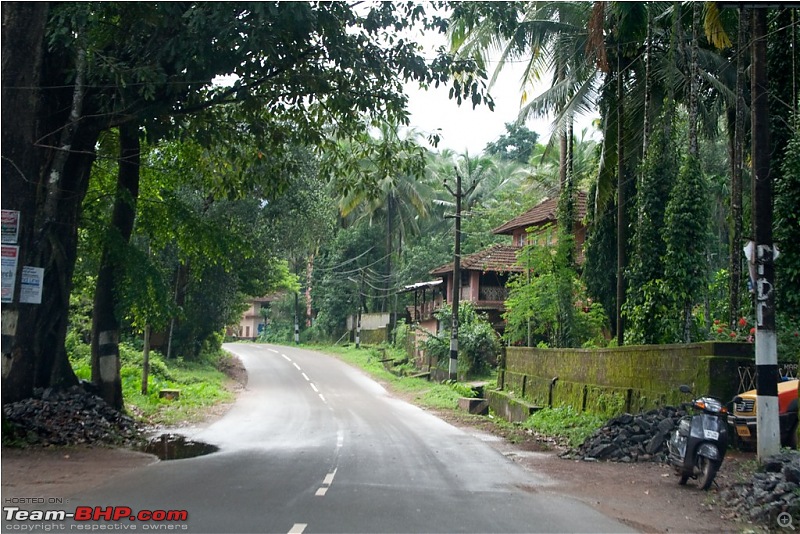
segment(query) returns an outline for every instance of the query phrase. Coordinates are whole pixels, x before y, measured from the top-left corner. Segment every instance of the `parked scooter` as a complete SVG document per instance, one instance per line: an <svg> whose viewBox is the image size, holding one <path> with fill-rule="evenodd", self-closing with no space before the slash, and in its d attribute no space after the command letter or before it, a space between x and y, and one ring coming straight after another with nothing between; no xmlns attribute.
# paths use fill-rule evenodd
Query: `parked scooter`
<svg viewBox="0 0 800 534"><path fill-rule="evenodd" d="M689 478L696 478L700 487L705 491L710 487L724 458L728 445L727 408L718 400L711 397L701 397L693 400L690 404L695 413L682 417L668 441L669 461L680 477L679 483L684 486ZM692 392L687 385L681 385L680 391L687 394Z"/></svg>

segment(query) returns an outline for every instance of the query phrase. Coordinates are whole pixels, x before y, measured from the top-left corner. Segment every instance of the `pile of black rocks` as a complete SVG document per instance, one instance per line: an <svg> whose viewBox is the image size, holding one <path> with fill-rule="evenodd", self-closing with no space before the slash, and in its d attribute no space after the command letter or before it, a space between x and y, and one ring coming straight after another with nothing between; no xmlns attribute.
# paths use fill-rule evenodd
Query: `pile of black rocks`
<svg viewBox="0 0 800 534"><path fill-rule="evenodd" d="M606 460L622 462L667 462L667 443L670 433L676 426L679 419L685 415L685 411L669 406L634 415L627 413L615 417L589 437L578 448L566 451L560 455L567 458L588 460Z"/></svg>
<svg viewBox="0 0 800 534"><path fill-rule="evenodd" d="M721 500L743 520L774 526L788 526L781 521L800 517L800 453L796 451L786 451L767 459L756 473L746 480L734 483L721 492Z"/></svg>
<svg viewBox="0 0 800 534"><path fill-rule="evenodd" d="M66 389L40 388L34 391L33 397L9 404L3 405L4 429L4 442L19 441L40 445L104 444L115 445L136 442L140 432L133 419L111 407L101 398L90 391L91 384L81 384Z"/></svg>

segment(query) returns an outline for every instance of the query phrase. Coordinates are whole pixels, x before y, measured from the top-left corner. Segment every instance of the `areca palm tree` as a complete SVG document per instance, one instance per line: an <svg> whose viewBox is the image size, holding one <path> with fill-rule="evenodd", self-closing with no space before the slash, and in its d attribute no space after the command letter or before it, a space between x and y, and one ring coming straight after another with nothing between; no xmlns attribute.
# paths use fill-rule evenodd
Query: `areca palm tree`
<svg viewBox="0 0 800 534"><path fill-rule="evenodd" d="M424 151L417 141L419 136L413 129L401 134L396 124L380 123L375 137L366 132L350 142L352 150L360 154L358 172L370 175L371 187L353 188L338 201L341 216L352 224L359 223L374 224L383 223L386 227L386 256L384 280L385 288L384 308L388 308L387 299L393 284L393 257L395 253L395 237L399 237L400 247L408 234L417 234L419 219L428 215L432 194L430 189L415 171L424 160ZM407 161L399 168L389 162Z"/></svg>

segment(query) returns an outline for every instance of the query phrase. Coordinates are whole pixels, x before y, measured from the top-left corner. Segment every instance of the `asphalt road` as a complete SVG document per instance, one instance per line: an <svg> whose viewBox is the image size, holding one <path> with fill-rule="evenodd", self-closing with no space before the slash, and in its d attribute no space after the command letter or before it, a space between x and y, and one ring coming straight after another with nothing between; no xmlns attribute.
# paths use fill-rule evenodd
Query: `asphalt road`
<svg viewBox="0 0 800 534"><path fill-rule="evenodd" d="M359 371L333 358L304 349L256 344L232 344L225 347L239 356L250 374L247 387L227 415L206 428L185 430L189 437L219 446L220 452L190 459L163 461L115 478L102 487L82 495L71 496L66 511L78 506L140 510L187 511L187 521L154 523L129 520L67 523L67 529L102 527L123 530L161 530L216 533L295 532L623 532L631 529L579 502L556 494L549 480L521 469L480 439L450 425L420 409L389 396L382 387Z"/></svg>

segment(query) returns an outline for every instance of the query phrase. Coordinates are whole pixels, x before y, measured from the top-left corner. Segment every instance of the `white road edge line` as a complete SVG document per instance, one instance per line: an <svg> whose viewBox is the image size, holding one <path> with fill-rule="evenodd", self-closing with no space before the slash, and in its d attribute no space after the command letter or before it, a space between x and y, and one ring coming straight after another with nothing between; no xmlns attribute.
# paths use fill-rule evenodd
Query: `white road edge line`
<svg viewBox="0 0 800 534"><path fill-rule="evenodd" d="M302 534L307 526L307 524L299 523L293 525L291 529L288 532L288 534Z"/></svg>

